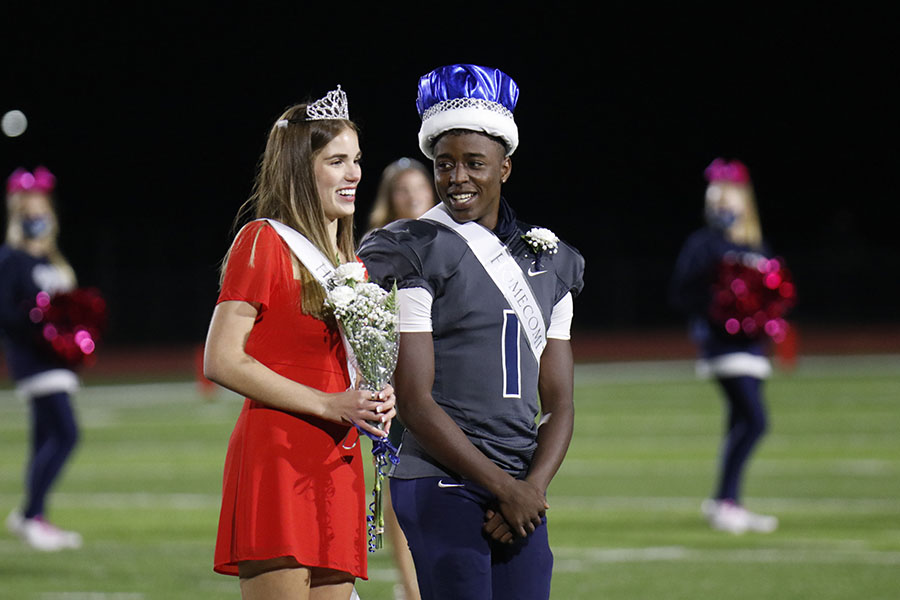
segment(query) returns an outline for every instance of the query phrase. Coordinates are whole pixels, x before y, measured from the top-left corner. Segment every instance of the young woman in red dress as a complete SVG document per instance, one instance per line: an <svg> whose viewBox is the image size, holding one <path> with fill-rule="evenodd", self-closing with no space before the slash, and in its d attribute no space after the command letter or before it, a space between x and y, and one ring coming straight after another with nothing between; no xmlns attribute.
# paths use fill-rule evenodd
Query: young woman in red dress
<svg viewBox="0 0 900 600"><path fill-rule="evenodd" d="M210 325L203 362L207 378L246 397L227 449L214 570L239 577L243 599L349 599L356 577L366 578L365 485L356 425L377 436L386 435L369 422L389 423L395 413L393 389L388 386L378 394L351 388L345 353L338 328L323 306L324 290L266 221L254 220L241 229L226 256L219 298ZM339 89L319 102L294 106L285 111L270 132L253 193L244 209L253 211L257 219L269 218L282 222L302 234L335 263L355 260L352 231L355 191L361 176L357 128L347 117L345 94Z"/></svg>

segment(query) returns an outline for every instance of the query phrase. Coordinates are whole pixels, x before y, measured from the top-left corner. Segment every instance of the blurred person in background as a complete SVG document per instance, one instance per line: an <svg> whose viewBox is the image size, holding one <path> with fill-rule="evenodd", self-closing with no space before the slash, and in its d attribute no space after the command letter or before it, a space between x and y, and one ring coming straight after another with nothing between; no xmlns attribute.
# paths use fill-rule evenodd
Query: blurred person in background
<svg viewBox="0 0 900 600"><path fill-rule="evenodd" d="M436 201L431 172L419 160L403 157L388 165L382 173L373 207L369 217L368 230L380 228L398 219L412 219L417 218L433 207Z"/></svg>
<svg viewBox="0 0 900 600"><path fill-rule="evenodd" d="M369 231L380 228L394 221L402 219L416 219L436 204L434 185L430 171L419 160L403 157L388 165L382 172L375 201L369 220ZM395 589L395 600L420 600L420 595L413 560L406 538L399 525L390 500L389 486L385 486L385 492L383 502L387 537L391 540L394 560L399 571L401 581ZM398 418L392 424L389 439L395 447L399 446L405 429Z"/></svg>
<svg viewBox="0 0 900 600"><path fill-rule="evenodd" d="M0 329L5 357L18 393L27 399L31 414L31 453L26 469L25 506L11 511L6 521L7 529L36 550L51 551L80 547L83 543L80 534L58 528L47 520L47 498L77 443L79 431L70 396L80 387L78 377L64 360L51 351L40 335L40 327L29 317L40 292L50 295L73 290L76 285L76 275L57 245L59 225L52 197L56 182L55 176L47 168L39 167L32 173L20 167L8 177L6 192L7 224L5 243L0 248Z"/></svg>
<svg viewBox="0 0 900 600"><path fill-rule="evenodd" d="M314 274L355 260L352 228L357 186L361 178L358 128L349 118L345 93L339 88L314 103L293 105L271 127L252 195L239 214L251 209L256 219L241 228L225 258L218 301L211 320L206 344L205 373L210 380L247 397L229 442L225 462L222 504L214 562L215 572L239 576L243 599L307 598L345 600L352 597L355 577L367 578L367 547L365 486L357 426L378 438L387 435L369 422L390 425L395 400L390 386L377 393L352 388L346 353L336 321L324 304L326 292ZM293 253L287 241L298 236L305 238L315 251L303 257Z"/></svg>
<svg viewBox="0 0 900 600"><path fill-rule="evenodd" d="M705 226L691 234L684 244L677 259L670 287L670 301L675 308L688 315L691 337L698 347L700 357L697 366L698 375L716 379L727 404L727 423L718 476L718 484L714 497L702 502L702 512L713 529L739 534L748 531L771 533L778 527L776 517L749 512L741 503L741 485L749 458L767 429L767 412L763 399L763 382L772 372L763 338L734 335L712 323L709 317L714 284L726 254L748 263L770 255L770 251L763 239L754 193L748 170L743 163L716 158L703 173L708 184L705 193Z"/></svg>

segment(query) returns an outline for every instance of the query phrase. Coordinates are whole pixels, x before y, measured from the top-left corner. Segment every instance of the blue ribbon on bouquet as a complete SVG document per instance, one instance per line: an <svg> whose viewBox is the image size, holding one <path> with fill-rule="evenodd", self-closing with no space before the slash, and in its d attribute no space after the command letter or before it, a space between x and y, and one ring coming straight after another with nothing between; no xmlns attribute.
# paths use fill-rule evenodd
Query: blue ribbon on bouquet
<svg viewBox="0 0 900 600"><path fill-rule="evenodd" d="M375 476L380 479L386 475L382 469L389 462L395 465L399 462L398 450L390 442L387 437L376 436L356 425L359 432L367 436L372 442L372 453L375 459ZM378 486L373 491L373 500L368 507L369 513L366 518L368 525L367 530L368 536L368 551L371 553L376 551L378 547L378 534L376 530L377 492Z"/></svg>
<svg viewBox="0 0 900 600"><path fill-rule="evenodd" d="M390 442L386 436L382 437L376 436L356 425L355 426L359 432L368 437L372 442L372 454L376 457L385 457L390 463L395 465L399 463L398 449Z"/></svg>

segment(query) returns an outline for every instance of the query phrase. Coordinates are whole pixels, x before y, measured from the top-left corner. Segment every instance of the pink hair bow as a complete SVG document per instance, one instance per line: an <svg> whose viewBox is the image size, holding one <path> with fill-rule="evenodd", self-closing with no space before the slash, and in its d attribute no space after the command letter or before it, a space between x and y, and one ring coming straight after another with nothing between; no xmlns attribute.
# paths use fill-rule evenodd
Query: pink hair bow
<svg viewBox="0 0 900 600"><path fill-rule="evenodd" d="M38 166L33 173L23 168L16 169L9 177L7 181L7 194L12 194L18 192L32 192L30 191L49 193L55 188L56 178L46 167Z"/></svg>
<svg viewBox="0 0 900 600"><path fill-rule="evenodd" d="M703 171L707 182L722 181L741 184L746 184L750 182L749 172L746 166L738 160L728 161L721 158L717 158Z"/></svg>

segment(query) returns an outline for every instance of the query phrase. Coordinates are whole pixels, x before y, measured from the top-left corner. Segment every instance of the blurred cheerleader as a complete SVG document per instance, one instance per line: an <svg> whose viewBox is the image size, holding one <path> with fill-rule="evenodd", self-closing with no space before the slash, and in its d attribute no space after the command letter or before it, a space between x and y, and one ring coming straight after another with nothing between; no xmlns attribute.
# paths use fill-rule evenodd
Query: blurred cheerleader
<svg viewBox="0 0 900 600"><path fill-rule="evenodd" d="M41 292L52 295L73 290L76 284L75 273L57 247L58 221L51 196L57 179L47 168L39 167L32 173L18 168L7 180L7 224L6 243L0 247L0 324L4 353L18 392L28 400L31 412L31 455L26 472L26 495L24 508L12 510L6 521L7 528L36 550L51 551L81 547L81 535L55 527L46 518L46 499L78 441L78 428L69 396L78 389L78 378L63 360L41 342L37 327L29 317L29 311L35 307L36 296Z"/></svg>
<svg viewBox="0 0 900 600"><path fill-rule="evenodd" d="M766 347L761 337L734 335L712 324L709 317L713 285L726 254L750 261L771 255L763 240L752 184L746 166L737 160L729 162L720 158L713 161L704 172L708 184L705 197L705 227L691 234L680 251L671 285L670 295L673 306L689 315L691 336L699 348L698 375L716 378L728 404L728 420L721 460L718 485L715 497L702 503L703 513L713 528L739 534L747 531L770 532L777 528L776 517L755 514L745 509L740 502L740 486L748 459L767 428L767 416L762 394L762 381L771 374L771 365L765 354Z"/></svg>

